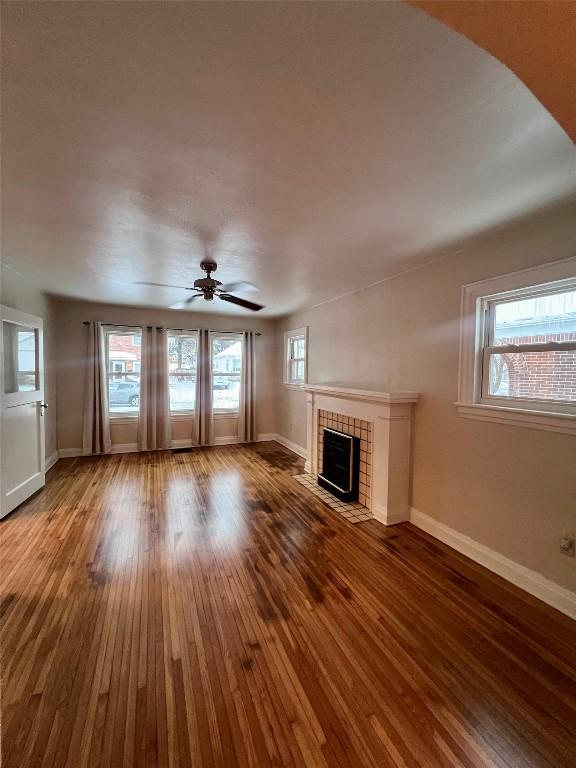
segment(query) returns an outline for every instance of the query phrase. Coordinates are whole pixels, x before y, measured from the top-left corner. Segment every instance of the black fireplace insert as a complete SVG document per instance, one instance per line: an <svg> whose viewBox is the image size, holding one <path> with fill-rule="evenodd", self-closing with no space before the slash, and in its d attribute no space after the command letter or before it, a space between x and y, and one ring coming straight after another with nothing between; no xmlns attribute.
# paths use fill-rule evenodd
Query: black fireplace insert
<svg viewBox="0 0 576 768"><path fill-rule="evenodd" d="M318 484L344 502L358 501L359 484L360 438L327 428L323 428L323 466L322 473L318 475Z"/></svg>

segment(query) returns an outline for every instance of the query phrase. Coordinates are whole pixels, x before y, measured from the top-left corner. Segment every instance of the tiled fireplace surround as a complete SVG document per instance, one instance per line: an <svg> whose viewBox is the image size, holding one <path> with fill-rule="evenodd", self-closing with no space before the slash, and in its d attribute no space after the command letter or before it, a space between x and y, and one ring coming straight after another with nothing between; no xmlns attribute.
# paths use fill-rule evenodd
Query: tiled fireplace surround
<svg viewBox="0 0 576 768"><path fill-rule="evenodd" d="M372 511L374 518L387 525L409 520L410 510L410 450L412 409L418 398L418 394L413 392L383 392L324 385L306 385L307 401L307 457L305 471L317 476L322 467L323 429L329 427L361 438L361 494L359 501Z"/></svg>
<svg viewBox="0 0 576 768"><path fill-rule="evenodd" d="M318 437L318 447L317 451L318 461L318 474L322 474L323 466L323 447L324 427L360 438L360 456L359 503L371 510L372 424L373 423L330 411L318 409L317 413L318 423L317 433Z"/></svg>

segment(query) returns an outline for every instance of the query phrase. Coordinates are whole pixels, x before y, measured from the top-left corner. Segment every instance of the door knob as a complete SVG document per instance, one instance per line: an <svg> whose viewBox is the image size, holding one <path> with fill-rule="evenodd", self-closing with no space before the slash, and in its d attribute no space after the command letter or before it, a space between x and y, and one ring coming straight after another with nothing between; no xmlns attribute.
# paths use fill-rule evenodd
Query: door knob
<svg viewBox="0 0 576 768"><path fill-rule="evenodd" d="M44 414L45 409L49 408L48 407L48 405L46 402L42 401L40 404L42 415Z"/></svg>

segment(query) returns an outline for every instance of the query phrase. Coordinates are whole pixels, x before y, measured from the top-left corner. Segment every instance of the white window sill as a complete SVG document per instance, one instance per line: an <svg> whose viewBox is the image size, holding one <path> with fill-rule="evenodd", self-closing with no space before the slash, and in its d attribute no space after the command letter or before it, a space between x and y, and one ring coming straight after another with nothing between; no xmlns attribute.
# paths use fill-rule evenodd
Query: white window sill
<svg viewBox="0 0 576 768"><path fill-rule="evenodd" d="M457 402L456 405L459 415L469 419L485 421L567 434L576 435L576 415L570 414L550 412L480 404L474 404Z"/></svg>
<svg viewBox="0 0 576 768"><path fill-rule="evenodd" d="M305 386L305 382L300 383L284 382L283 383L285 388L290 390L301 391Z"/></svg>

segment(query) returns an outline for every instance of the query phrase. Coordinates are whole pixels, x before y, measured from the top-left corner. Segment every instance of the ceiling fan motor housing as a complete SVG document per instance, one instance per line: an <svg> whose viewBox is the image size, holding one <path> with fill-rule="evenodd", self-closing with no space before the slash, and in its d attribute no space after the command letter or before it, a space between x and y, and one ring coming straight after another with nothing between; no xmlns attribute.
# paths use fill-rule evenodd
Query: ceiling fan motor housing
<svg viewBox="0 0 576 768"><path fill-rule="evenodd" d="M194 281L194 288L198 288L204 291L207 290L212 290L212 291L222 284L221 282L216 280L212 278L201 278Z"/></svg>
<svg viewBox="0 0 576 768"><path fill-rule="evenodd" d="M203 293L205 300L210 301L214 300L215 291L221 284L221 282L212 278L211 273L217 270L217 264L214 262L202 262L201 265L202 270L206 272L208 276L205 278L201 278L194 281L194 288L201 290Z"/></svg>

